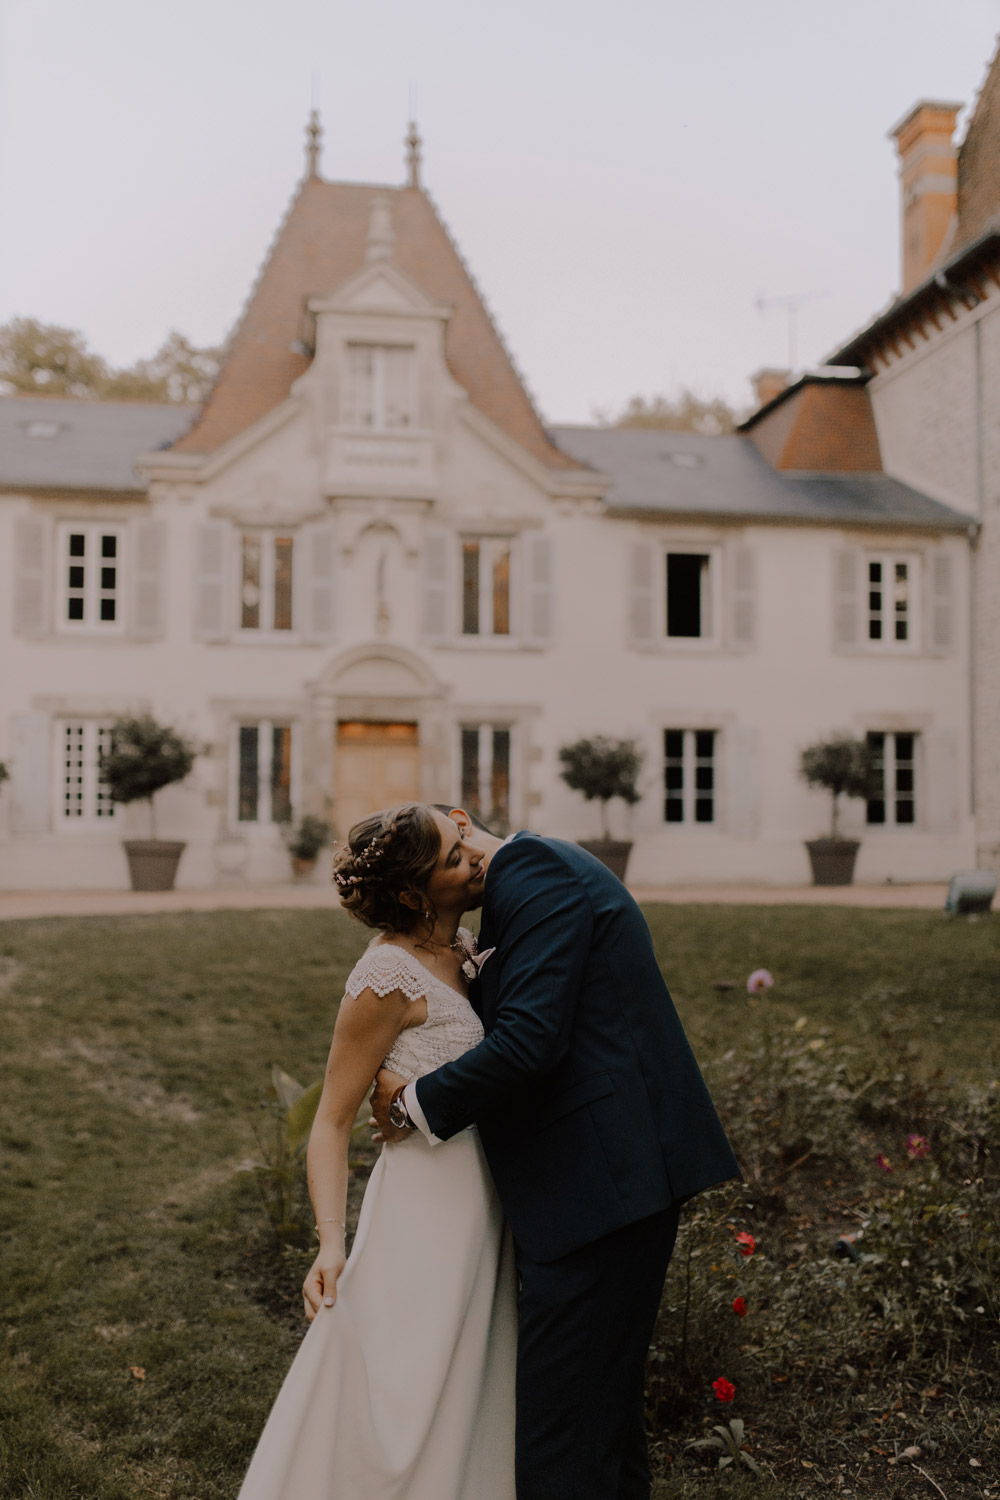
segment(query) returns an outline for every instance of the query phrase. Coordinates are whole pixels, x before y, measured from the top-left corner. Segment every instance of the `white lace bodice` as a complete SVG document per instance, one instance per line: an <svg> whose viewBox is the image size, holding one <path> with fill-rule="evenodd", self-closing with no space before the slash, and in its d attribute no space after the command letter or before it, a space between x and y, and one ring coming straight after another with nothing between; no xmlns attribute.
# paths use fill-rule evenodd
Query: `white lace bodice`
<svg viewBox="0 0 1000 1500"><path fill-rule="evenodd" d="M384 1061L385 1066L411 1081L464 1054L483 1039L484 1031L480 1021L468 1000L429 970L404 948L388 942L376 942L366 950L347 979L346 993L355 997L368 987L381 997L399 989L412 1003L424 996L427 1003L427 1021L402 1031ZM470 952L475 952L475 937L465 929L459 930Z"/></svg>

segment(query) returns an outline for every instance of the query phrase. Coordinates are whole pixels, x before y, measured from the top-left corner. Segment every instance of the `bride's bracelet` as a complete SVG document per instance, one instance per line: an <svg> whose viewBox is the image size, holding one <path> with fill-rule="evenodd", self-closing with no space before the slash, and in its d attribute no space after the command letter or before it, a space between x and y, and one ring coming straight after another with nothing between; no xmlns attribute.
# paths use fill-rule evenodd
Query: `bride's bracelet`
<svg viewBox="0 0 1000 1500"><path fill-rule="evenodd" d="M334 1223L341 1227L346 1236L346 1224L335 1217L331 1217L317 1221L316 1228L317 1235L319 1232L320 1224Z"/></svg>

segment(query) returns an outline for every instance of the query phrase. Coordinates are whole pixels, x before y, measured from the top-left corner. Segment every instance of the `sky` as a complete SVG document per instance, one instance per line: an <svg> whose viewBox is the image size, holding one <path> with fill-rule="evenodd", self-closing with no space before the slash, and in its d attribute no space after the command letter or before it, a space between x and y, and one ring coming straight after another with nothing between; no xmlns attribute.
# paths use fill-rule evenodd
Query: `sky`
<svg viewBox="0 0 1000 1500"><path fill-rule="evenodd" d="M153 353L173 327L202 345L221 342L233 326L304 168L304 123L314 102L324 123L322 175L335 180L402 183L407 119L415 112L424 142L424 182L465 257L546 421L585 422L620 411L631 396L673 395L682 387L747 405L750 373L764 365L814 365L883 307L898 287L898 184L890 129L920 98L972 102L1000 33L1000 0L488 0L0 0L0 322L23 315L82 330L92 347L120 366ZM796 350L790 361L789 299L795 304Z"/></svg>

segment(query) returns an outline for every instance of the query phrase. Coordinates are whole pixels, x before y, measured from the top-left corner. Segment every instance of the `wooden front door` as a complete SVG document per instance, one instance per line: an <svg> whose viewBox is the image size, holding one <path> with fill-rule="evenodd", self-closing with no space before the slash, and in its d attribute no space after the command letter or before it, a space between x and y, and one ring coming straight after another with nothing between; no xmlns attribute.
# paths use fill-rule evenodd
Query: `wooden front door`
<svg viewBox="0 0 1000 1500"><path fill-rule="evenodd" d="M404 802L420 800L418 729L415 723L352 721L340 721L337 731L334 820L339 837L345 838L353 825L375 811Z"/></svg>

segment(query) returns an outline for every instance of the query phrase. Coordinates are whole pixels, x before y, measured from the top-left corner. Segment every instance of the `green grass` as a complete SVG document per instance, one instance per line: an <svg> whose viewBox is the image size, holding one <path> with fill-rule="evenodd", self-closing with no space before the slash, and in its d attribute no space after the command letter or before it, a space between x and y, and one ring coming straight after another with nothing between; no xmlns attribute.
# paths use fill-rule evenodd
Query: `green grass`
<svg viewBox="0 0 1000 1500"><path fill-rule="evenodd" d="M0 1104L0 1341L0 1496L5 1500L207 1500L235 1495L260 1427L300 1336L293 1294L303 1256L272 1256L253 1180L237 1168L257 1151L255 1133L272 1062L306 1083L321 1074L344 977L365 943L365 933L338 912L226 913L134 918L53 919L5 924L0 931L0 982L4 1067ZM807 1017L806 1035L821 1030L877 1057L885 1024L909 1032L930 1069L981 1082L1000 1073L996 1017L1000 922L948 922L937 914L834 909L658 907L647 910L661 962L697 1050L717 1079L738 1063L747 1033L746 973L761 964L777 981L766 1005L782 1024ZM759 1484L692 1468L662 1493L770 1497L772 1479ZM823 1476L803 1470L795 1482L811 1494ZM733 979L738 988L720 995L711 985Z"/></svg>

